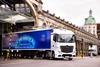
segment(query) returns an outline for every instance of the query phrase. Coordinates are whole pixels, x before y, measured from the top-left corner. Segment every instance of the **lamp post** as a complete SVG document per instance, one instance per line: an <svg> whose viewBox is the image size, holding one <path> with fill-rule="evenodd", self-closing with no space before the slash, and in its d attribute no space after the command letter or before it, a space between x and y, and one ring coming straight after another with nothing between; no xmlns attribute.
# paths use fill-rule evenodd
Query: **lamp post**
<svg viewBox="0 0 100 67"><path fill-rule="evenodd" d="M3 43L3 38L4 28L4 24L2 22L2 24L1 28L2 26L1 31L1 35L0 33L1 37L1 51L0 49L1 53L1 56L3 56L3 54L4 54L2 50L3 48L2 49Z"/></svg>
<svg viewBox="0 0 100 67"><path fill-rule="evenodd" d="M13 16L11 12L10 21L11 19L10 23L11 22L10 28L9 35L8 35L10 39L9 40L9 48L7 54L10 59L11 50L12 38L13 29L12 26L15 25L15 21L17 20L13 20L15 19L11 16Z"/></svg>
<svg viewBox="0 0 100 67"><path fill-rule="evenodd" d="M82 38L81 50L82 51L82 55L81 55L83 59L84 53L84 46L83 48L84 44L84 40Z"/></svg>
<svg viewBox="0 0 100 67"><path fill-rule="evenodd" d="M11 31L9 35L10 37L9 42L10 40L9 45L9 51L8 49L9 53L8 55L9 57L10 58L11 47L12 41L12 33Z"/></svg>

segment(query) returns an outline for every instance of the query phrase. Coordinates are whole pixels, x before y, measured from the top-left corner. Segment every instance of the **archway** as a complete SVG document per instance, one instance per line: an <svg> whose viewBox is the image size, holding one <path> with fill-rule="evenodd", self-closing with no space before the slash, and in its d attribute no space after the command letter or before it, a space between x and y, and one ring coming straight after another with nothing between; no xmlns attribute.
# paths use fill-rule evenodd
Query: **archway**
<svg viewBox="0 0 100 67"><path fill-rule="evenodd" d="M25 0L28 5L31 9L32 11L32 15L35 19L35 25L37 28L38 24L38 15L31 1L32 0Z"/></svg>

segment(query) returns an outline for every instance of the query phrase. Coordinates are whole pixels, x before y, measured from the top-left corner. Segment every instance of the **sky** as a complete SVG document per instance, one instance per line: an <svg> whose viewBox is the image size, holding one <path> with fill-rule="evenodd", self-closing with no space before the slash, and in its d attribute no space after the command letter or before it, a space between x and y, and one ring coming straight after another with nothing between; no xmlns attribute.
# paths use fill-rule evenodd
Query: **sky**
<svg viewBox="0 0 100 67"><path fill-rule="evenodd" d="M95 18L96 22L96 23L100 23L100 0L42 0L43 2L43 9L45 10L49 10L49 11L52 15L54 12L56 16L60 16L62 19L66 19L65 20L70 22L71 23L77 25L75 26L80 26L84 25L85 21L85 17L86 19L89 15L89 11L90 9L94 12L92 13L94 18Z"/></svg>

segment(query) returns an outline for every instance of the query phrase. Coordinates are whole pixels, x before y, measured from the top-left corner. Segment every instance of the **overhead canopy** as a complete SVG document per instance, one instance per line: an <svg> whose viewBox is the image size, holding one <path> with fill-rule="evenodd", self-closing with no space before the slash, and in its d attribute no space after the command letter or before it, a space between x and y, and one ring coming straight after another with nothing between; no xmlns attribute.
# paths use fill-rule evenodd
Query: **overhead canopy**
<svg viewBox="0 0 100 67"><path fill-rule="evenodd" d="M14 24L19 23L30 22L34 22L34 18L32 17L27 16L22 14L17 13L17 12L6 9L0 7L0 20L2 20L2 21Z"/></svg>
<svg viewBox="0 0 100 67"><path fill-rule="evenodd" d="M5 4L3 3L12 4L23 3L24 0L0 0L0 4Z"/></svg>
<svg viewBox="0 0 100 67"><path fill-rule="evenodd" d="M8 16L8 18L3 17L3 19L0 18L0 20L14 24L19 23L29 22L33 22L35 20L31 17L27 17L20 15L13 15L11 16L12 15Z"/></svg>

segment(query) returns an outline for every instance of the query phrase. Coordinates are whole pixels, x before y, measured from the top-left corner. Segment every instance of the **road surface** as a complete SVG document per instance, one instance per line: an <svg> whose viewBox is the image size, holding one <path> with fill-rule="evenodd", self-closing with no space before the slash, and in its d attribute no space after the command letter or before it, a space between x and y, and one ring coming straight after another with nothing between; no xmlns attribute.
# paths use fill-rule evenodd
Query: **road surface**
<svg viewBox="0 0 100 67"><path fill-rule="evenodd" d="M45 60L41 59L43 60L39 59L41 60L37 59L16 59L10 60L0 61L0 67L100 67L100 57L88 57L82 58L76 57L78 58L74 58L72 61L64 60Z"/></svg>

